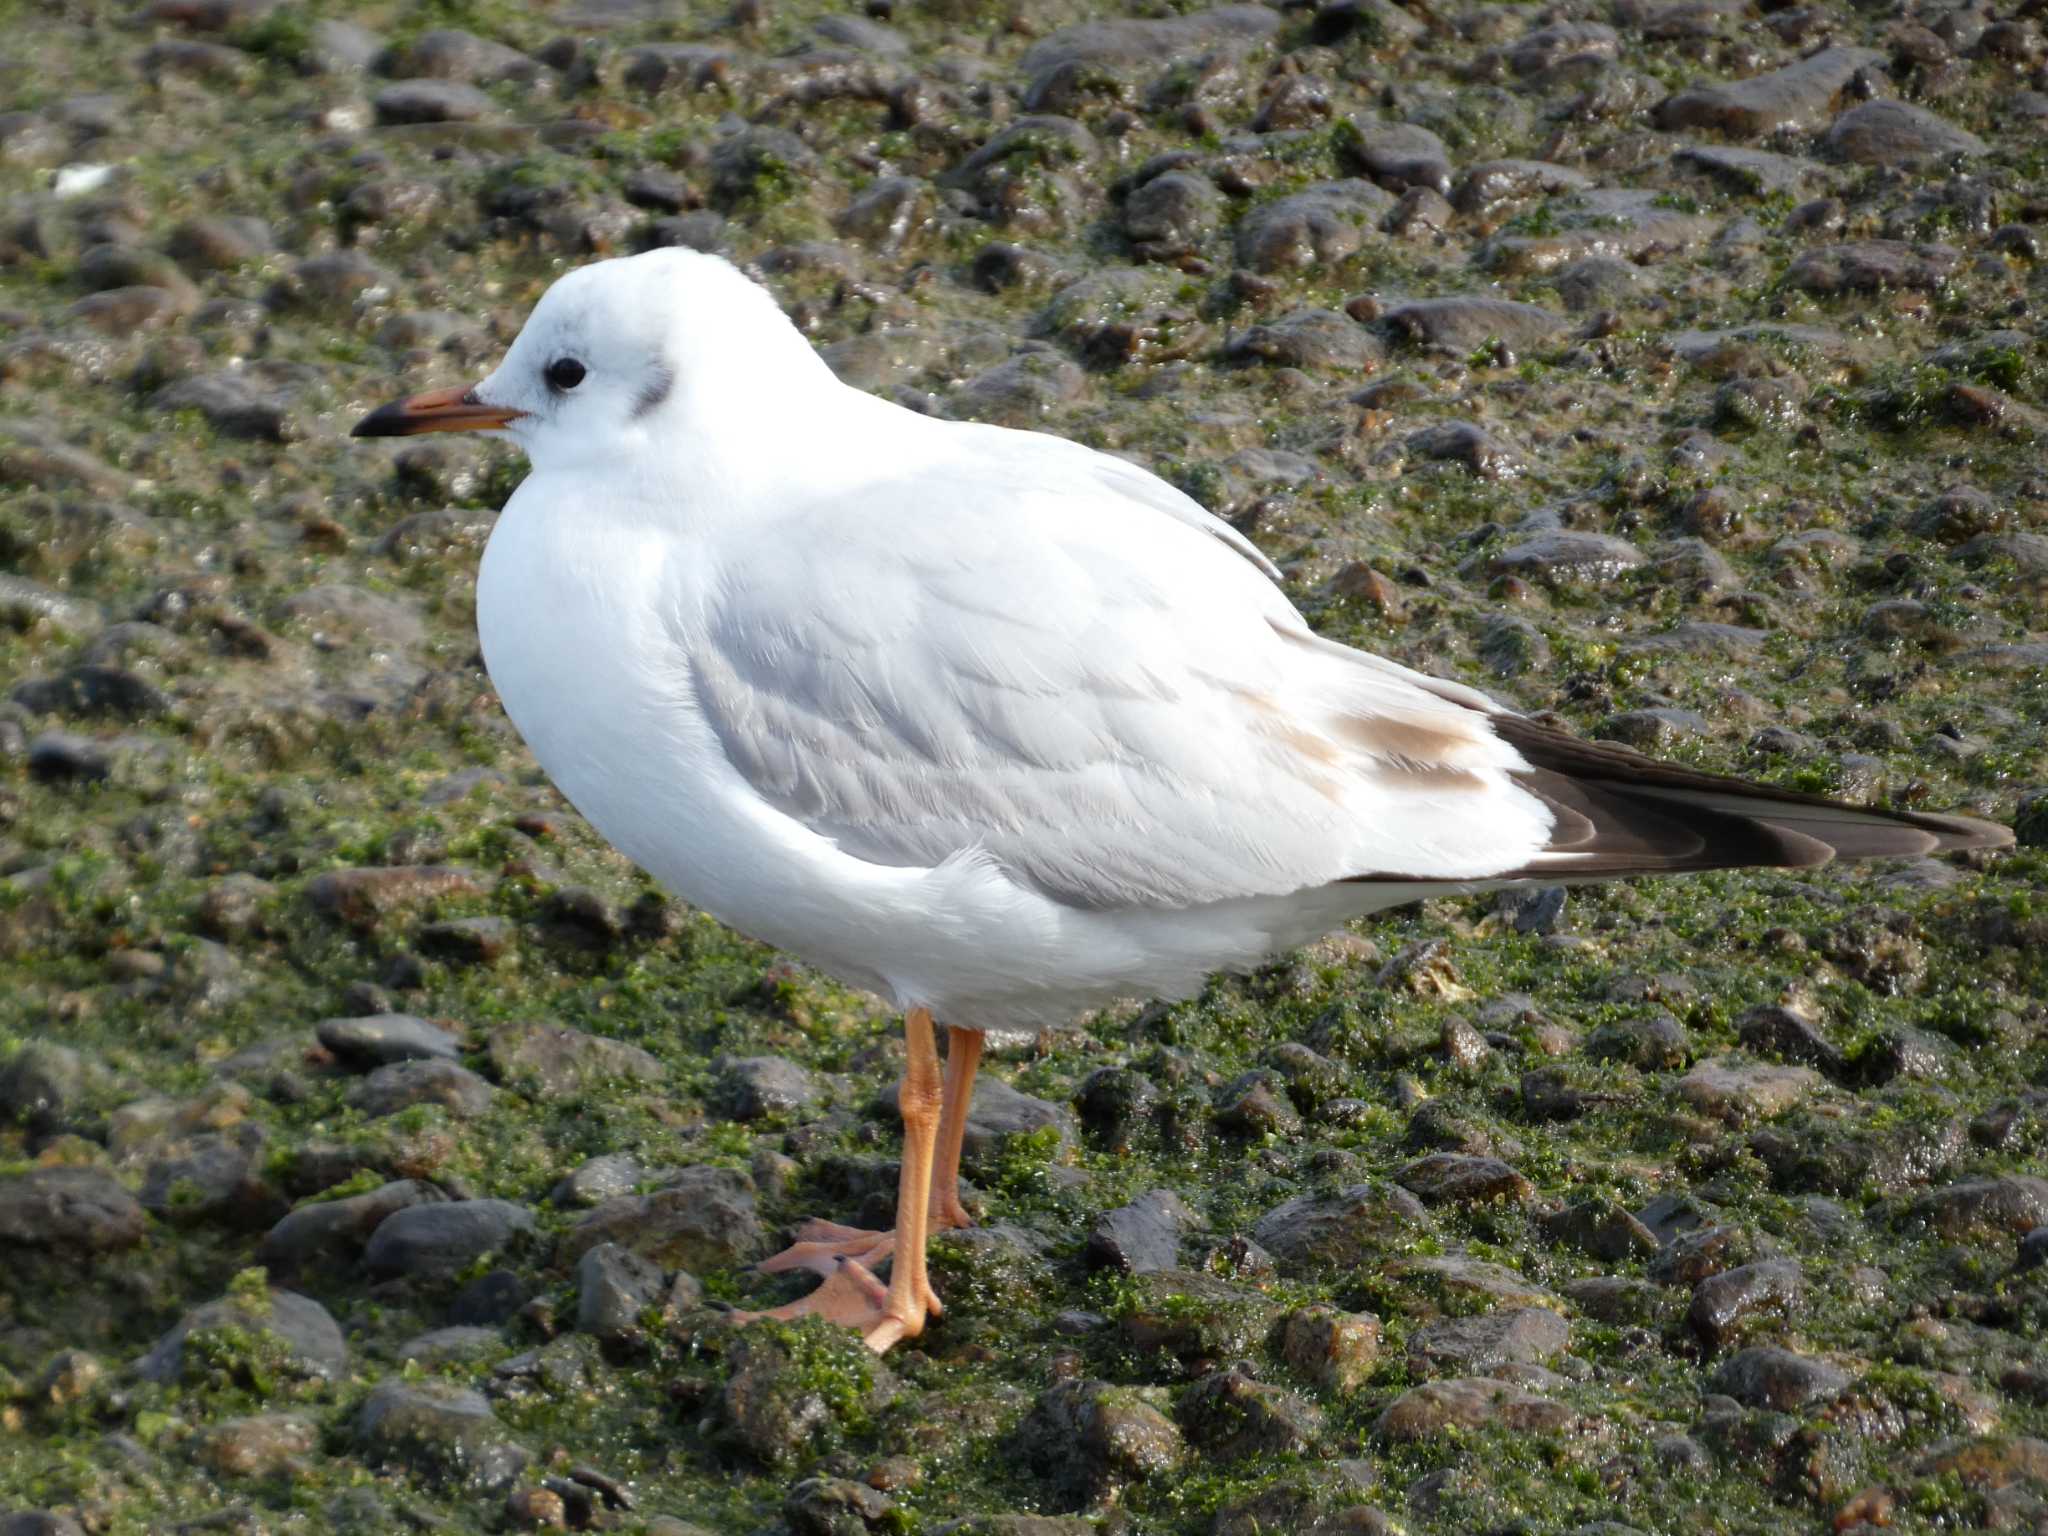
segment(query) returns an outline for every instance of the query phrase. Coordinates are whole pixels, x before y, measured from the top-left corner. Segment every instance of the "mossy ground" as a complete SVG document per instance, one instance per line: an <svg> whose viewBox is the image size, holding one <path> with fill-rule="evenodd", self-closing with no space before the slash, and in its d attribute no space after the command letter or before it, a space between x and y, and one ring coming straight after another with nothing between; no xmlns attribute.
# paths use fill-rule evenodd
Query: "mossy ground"
<svg viewBox="0 0 2048 1536"><path fill-rule="evenodd" d="M169 1387L121 1375L183 1312L242 1282L258 1233L179 1219L174 1207L137 1249L91 1261L9 1254L0 1268L0 1508L76 1507L109 1536L215 1521L258 1530L340 1529L350 1509L457 1530L498 1528L497 1504L368 1466L352 1438L355 1410L393 1374L491 1381L491 1367L541 1348L547 1361L495 1399L506 1432L631 1484L638 1512L728 1531L773 1530L795 1478L897 1455L921 1475L892 1496L905 1529L1050 1497L1014 1454L1015 1426L1055 1379L1081 1372L1181 1390L1113 1325L1134 1302L1128 1281L1088 1273L1082 1246L1094 1218L1152 1188L1175 1189L1221 1239L1302 1192L1383 1179L1414 1157L1409 1110L1417 1104L1512 1143L1511 1163L1550 1201L1684 1192L1805 1265L1808 1294L1756 1336L1855 1361L1882 1435L1850 1419L1750 1425L1766 1448L1661 1462L1651 1448L1699 1419L1710 1362L1682 1322L1683 1293L1651 1327L1574 1319L1567 1396L1593 1427L1582 1440L1479 1432L1389 1449L1371 1426L1410 1381L1403 1346L1427 1307L1376 1272L1234 1277L1276 1308L1326 1302L1381 1311L1382 1363L1360 1392L1319 1393L1332 1453L1377 1462L1376 1497L1416 1530L1563 1530L1615 1518L1644 1530L1816 1530L1873 1483L1897 1488L1907 1528L1981 1519L1985 1489L1912 1469L1927 1446L1973 1431L2048 1435L2048 1403L1997 1384L2038 1351L2043 1275L2012 1273L2010 1244L1942 1239L1911 1214L1919 1184L1802 1184L1756 1154L1747 1128L1683 1112L1668 1070L1545 1054L1660 1006L1680 1018L1697 1059L1734 1052L1749 1008L1796 1000L1851 1061L1902 1029L1952 1043L1933 1080L1832 1088L1780 1124L1824 1149L1918 1127L1972 1126L1935 1183L2039 1169L2048 1115L1991 1113L2048 1080L2048 851L1947 867L1726 875L1573 892L1558 934L1518 934L1488 900L1429 902L1247 978L1220 979L1199 1000L1113 1011L1052 1033L991 1067L1023 1091L1064 1104L1087 1072L1128 1062L1170 1083L1173 1113L1110 1139L1024 1139L979 1173L984 1223L1014 1222L1051 1244L1027 1281L943 1241L935 1265L953 1310L918 1346L886 1361L891 1392L877 1408L836 1341L793 1333L839 1428L801 1465L764 1468L712 1432L726 1364L717 1331L656 1329L642 1353L606 1360L567 1335L572 1274L551 1262L551 1187L590 1156L758 1170L772 1227L887 1186L898 1026L871 1002L687 911L667 932L591 946L551 917L550 893L586 887L615 913L652 889L552 793L494 705L473 636L474 538L400 558L378 541L400 518L446 506L489 510L520 467L499 451L395 464L341 435L361 409L485 366L553 275L591 254L551 209L614 209L637 170L670 168L699 188L727 112L797 126L820 158L808 179L785 166L724 209L742 258L834 238L833 214L880 173L940 181L993 127L1002 84L951 90L931 115L867 99L795 108L743 69L697 93L637 93L618 72L635 43L734 37L750 57L792 50L834 6L777 3L751 33L723 5L679 5L584 43L591 76L488 86L501 117L487 128L362 130L378 81L300 73L324 16L376 28L389 42L452 26L531 50L577 28L498 0L283 6L225 33L249 57L236 82L144 81L134 61L150 41L187 35L171 13L131 27L110 6L21 11L4 47L10 105L53 115L87 92L119 96L118 125L64 157L119 165L104 194L53 203L47 164L0 165L0 191L60 231L0 266L0 411L93 455L126 485L118 493L10 467L0 492L0 555L97 616L0 627L0 677L13 684L70 666L105 623L150 616L123 663L165 691L166 713L140 721L26 718L128 739L104 783L44 782L14 752L0 766L0 1062L35 1040L78 1049L91 1067L52 1126L0 1125L0 1174L65 1160L142 1171L109 1147L115 1111L153 1096L259 1126L279 1185L354 1169L305 1198L339 1198L417 1164L449 1188L534 1207L542 1230L512 1258L551 1305L508 1325L501 1350L462 1364L401 1366L395 1352L442 1317L450 1290L303 1276L349 1333L344 1379L303 1379L230 1327ZM1791 226L1791 200L1696 179L1664 188L1666 211L1757 220L1738 259L1701 246L1646 264L1657 302L1507 358L1403 355L1421 402L1400 421L1470 416L1518 439L1523 472L1498 481L1389 454L1393 430L1343 397L1355 381L1187 360L1097 370L1035 425L1137 457L1234 515L1322 631L1596 730L1619 712L1677 707L1707 723L1658 749L1805 788L2011 818L2020 791L2048 780L2048 679L1996 656L2044 628L2042 579L2010 550L1962 560L1921 509L1960 482L2005 508L2006 524L2047 525L2041 268L1937 203L1902 232L1965 245L1971 264L1941 292L1814 296L1783 275L1812 234ZM1275 57L1332 81L1344 112L1462 86L1475 44L1411 51L1371 34L1316 49L1293 12L1189 117L1203 74L1075 109L1098 138L1089 162L1058 141L1014 157L1029 185L1014 225L948 215L923 221L900 250L840 241L854 277L797 256L772 279L822 345L901 335L893 373L863 382L940 408L989 339L1014 343L1049 323L1042 292L987 293L970 279L975 254L996 239L1027 239L1085 270L1129 261L1111 193L1148 155L1221 151L1250 118ZM480 1048L496 1024L539 1017L652 1052L668 1077L501 1094L458 1122L443 1107L369 1119L317 1058L288 1062L293 1094L235 1096L221 1065L272 1040L302 1053L313 1023L377 988ZM1437 244L1371 236L1355 257L1233 286L1227 232L1164 301L1211 325L1218 339L1294 307L1487 291L1555 307L1552 277L1495 279L1469 261L1486 229ZM143 244L200 215L250 214L278 245L200 280L258 318L101 337L71 313L95 217L139 224ZM1732 579L1700 584L1655 563L1600 583L1533 587L1487 574L1531 511L1644 544L1687 532L1686 506L1718 488L1740 509L1717 537ZM1080 5L897 7L912 70L1001 80ZM1208 1121L1210 1096L1279 1042L1314 1046L1364 1104L1265 1140L1226 1135ZM1602 180L1657 187L1672 178L1629 145L1641 121L1596 119L1556 146L1476 93L1430 118L1458 161L1572 154ZM1731 421L1671 338L1691 328L1820 325L1849 338L1843 350L1753 341L1732 365L1741 377L1795 373L1813 387L1795 425ZM259 362L295 366L294 442L246 441L152 404L156 381ZM1551 1245L1531 1210L1486 1206L1444 1212L1415 1250L1498 1262L1552 1290L1586 1274L1642 1274ZM442 862L484 873L476 891L357 930L309 909L306 885L328 870ZM1940 109L1993 141L1979 172L2011 215L2037 219L2043 152L2000 114L2020 71L1981 58ZM1309 1468L1270 1459L1215 1465L1127 1491L1124 1529L1198 1533L1222 1510ZM831 1112L796 1127L722 1118L712 1093L720 1056L789 1056L822 1075ZM424 636L389 681L376 638L329 645L284 611L290 597L327 584L395 599ZM191 1452L221 1419L287 1407L313 1415L321 1443L265 1477L223 1479ZM390 276L386 297L293 303L275 296L299 260L347 243ZM1344 173L1349 130L1329 124L1264 157L1263 201ZM436 958L415 946L427 918L507 918L518 937L493 963ZM1908 204L1917 182L1885 171L1827 173L1855 229L1874 234ZM1768 630L1754 651L1645 651L1631 644L1684 621ZM1677 88L1729 61L1674 42L1626 43L1628 64ZM442 353L379 340L386 319L419 310L463 316L474 332ZM1475 1070L1439 1049L1446 1020L1522 995L1486 1027L1505 1039ZM1481 655L1503 610L1533 625L1549 661L1497 672ZM1231 456L1269 446L1317 467L1263 503ZM1569 1119L1532 1115L1522 1075L1555 1064L1591 1102ZM203 913L234 873L269 881L252 918L209 931ZM439 189L419 218L369 217L359 189L407 181ZM109 1366L90 1391L53 1397L44 1376L62 1349L91 1350ZM1551 237L1573 225L1569 197L1520 204L1496 233ZM791 1289L737 1268L701 1275L707 1294L759 1305ZM1391 573L1399 607L1368 603L1328 579L1356 561ZM1958 414L1956 386L1989 387L2013 408L1993 427ZM1786 757L1751 744L1762 725L1796 726L1820 749ZM1379 971L1411 945L1442 941L1423 982ZM1669 450L1698 430L1725 451L1704 470ZM1874 632L1874 603L1910 597L1923 617ZM1061 1314L1092 1311L1113 1326L1075 1336ZM360 687L372 703L348 712L321 701Z"/></svg>

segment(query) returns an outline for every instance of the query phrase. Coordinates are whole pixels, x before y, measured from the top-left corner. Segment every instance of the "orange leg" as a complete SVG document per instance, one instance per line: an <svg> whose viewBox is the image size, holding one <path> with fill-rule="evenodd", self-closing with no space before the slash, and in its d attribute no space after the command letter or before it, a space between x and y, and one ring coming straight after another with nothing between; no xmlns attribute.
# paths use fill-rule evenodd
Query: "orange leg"
<svg viewBox="0 0 2048 1536"><path fill-rule="evenodd" d="M868 1346L879 1354L900 1340L920 1335L927 1319L942 1310L929 1284L926 1265L935 1146L940 1128L944 1093L930 1012L918 1007L905 1015L909 1062L898 1095L905 1129L895 1233L858 1235L852 1240L867 1245L858 1252L841 1252L822 1286L800 1300L764 1315L784 1319L813 1314L860 1330ZM794 1261L798 1249L830 1246L814 1239L770 1260L763 1268L815 1267L809 1255ZM876 1278L870 1265L890 1257L892 1274L886 1287Z"/></svg>
<svg viewBox="0 0 2048 1536"><path fill-rule="evenodd" d="M931 1231L960 1230L974 1225L959 1196L959 1169L972 1092L985 1037L982 1031L951 1026L943 1092L943 1110L938 1133L928 1218ZM875 1271L890 1260L897 1234L818 1219L805 1222L796 1233L797 1241L761 1264L763 1272L776 1273L807 1269L830 1281L848 1259Z"/></svg>
<svg viewBox="0 0 2048 1536"><path fill-rule="evenodd" d="M959 1175L963 1141L971 1103L972 1089L986 1037L982 1031L954 1026L949 1029L949 1050L946 1068L943 1115L938 1137L937 1160L934 1168L931 1218L936 1230L964 1229L974 1224L959 1198Z"/></svg>

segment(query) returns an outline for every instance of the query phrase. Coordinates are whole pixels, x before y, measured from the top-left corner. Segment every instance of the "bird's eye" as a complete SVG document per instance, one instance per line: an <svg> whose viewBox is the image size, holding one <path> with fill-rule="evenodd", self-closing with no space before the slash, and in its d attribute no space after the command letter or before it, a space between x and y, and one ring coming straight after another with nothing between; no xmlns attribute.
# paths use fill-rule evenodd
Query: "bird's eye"
<svg viewBox="0 0 2048 1536"><path fill-rule="evenodd" d="M577 359L563 356L549 363L544 371L545 380L551 389L558 391L567 391L573 389L584 379L586 372L585 366Z"/></svg>

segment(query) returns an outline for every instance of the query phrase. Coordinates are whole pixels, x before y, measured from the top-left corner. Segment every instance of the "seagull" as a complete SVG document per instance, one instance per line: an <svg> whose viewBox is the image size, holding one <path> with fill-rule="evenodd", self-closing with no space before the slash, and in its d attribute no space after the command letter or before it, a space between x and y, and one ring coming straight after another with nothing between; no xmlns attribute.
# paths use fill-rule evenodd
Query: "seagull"
<svg viewBox="0 0 2048 1536"><path fill-rule="evenodd" d="M1476 691L1318 636L1282 592L1278 570L1246 537L1140 466L1048 434L930 418L841 383L768 292L720 257L665 249L581 266L551 284L496 370L476 384L397 399L361 420L356 437L473 430L516 443L531 465L488 538L476 596L482 653L503 707L554 784L607 839L689 904L890 1002L904 1014L909 1059L899 1092L905 1150L892 1232L810 1221L764 1269L815 1271L823 1283L773 1316L818 1315L854 1328L877 1353L918 1335L941 1310L924 1263L930 1233L972 1224L958 1193L960 1150L985 1030L1058 1023L1122 997L1187 998L1215 971L1245 969L1374 911L1440 895L1742 867L1785 867L2009 845L2007 828L1958 816L1869 809L1660 761L1526 717ZM934 1021L949 1031L943 1076Z"/></svg>

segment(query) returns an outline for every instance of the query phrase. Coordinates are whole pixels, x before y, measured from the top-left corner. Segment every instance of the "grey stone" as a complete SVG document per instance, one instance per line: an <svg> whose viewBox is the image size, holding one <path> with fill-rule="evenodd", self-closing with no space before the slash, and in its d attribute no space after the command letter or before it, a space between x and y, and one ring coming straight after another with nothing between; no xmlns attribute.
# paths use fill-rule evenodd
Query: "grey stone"
<svg viewBox="0 0 2048 1536"><path fill-rule="evenodd" d="M1368 370L1386 354L1377 337L1340 312L1314 308L1298 310L1272 321L1249 327L1232 338L1226 350L1230 358L1315 370Z"/></svg>
<svg viewBox="0 0 2048 1536"><path fill-rule="evenodd" d="M730 1267L757 1257L766 1237L759 1219L751 1189L743 1177L723 1168L695 1167L682 1170L667 1185L649 1194L620 1196L597 1205L561 1238L560 1261L572 1262L597 1243L614 1242L659 1263L695 1271Z"/></svg>
<svg viewBox="0 0 2048 1536"><path fill-rule="evenodd" d="M1393 208L1394 197L1367 180L1348 180L1320 184L1253 209L1239 222L1234 241L1239 262L1257 272L1276 272L1336 265L1363 247L1368 230Z"/></svg>
<svg viewBox="0 0 2048 1536"><path fill-rule="evenodd" d="M388 125L473 122L495 117L497 108L491 98L471 83L450 80L420 79L403 81L379 90L371 101L378 122Z"/></svg>
<svg viewBox="0 0 2048 1536"><path fill-rule="evenodd" d="M1492 557L1487 566L1493 575L1518 575L1557 585L1599 585L1613 581L1645 563L1646 557L1639 548L1618 536L1590 532L1558 531L1537 534L1510 546Z"/></svg>
<svg viewBox="0 0 2048 1536"><path fill-rule="evenodd" d="M1832 1364L1773 1346L1747 1348L1729 1359L1712 1377L1713 1388L1747 1406L1794 1413L1840 1394L1850 1384L1848 1374Z"/></svg>
<svg viewBox="0 0 2048 1536"><path fill-rule="evenodd" d="M1400 1250L1434 1226L1421 1201L1397 1185L1358 1184L1330 1196L1300 1196L1270 1211L1253 1226L1252 1237L1279 1260L1285 1273L1296 1274L1353 1271Z"/></svg>
<svg viewBox="0 0 2048 1536"><path fill-rule="evenodd" d="M396 1062L435 1058L453 1060L459 1055L459 1043L448 1031L427 1020L409 1015L388 1013L318 1021L313 1029L321 1044L343 1062L359 1070Z"/></svg>
<svg viewBox="0 0 2048 1536"><path fill-rule="evenodd" d="M643 1334L642 1313L657 1304L664 1291L662 1268L615 1243L601 1243L585 1251L577 1265L578 1294L577 1329L606 1343L629 1343L638 1341Z"/></svg>
<svg viewBox="0 0 2048 1536"><path fill-rule="evenodd" d="M1458 296L1414 301L1394 307L1384 315L1385 324L1411 341L1463 355L1492 340L1519 351L1551 336L1564 325L1562 318L1538 306L1479 296Z"/></svg>
<svg viewBox="0 0 2048 1536"><path fill-rule="evenodd" d="M1664 129L1707 128L1739 138L1753 139L1788 129L1816 128L1832 115L1841 96L1860 72L1882 70L1885 55L1866 48L1832 46L1777 70L1732 83L1692 86L1664 100L1655 111L1656 124Z"/></svg>
<svg viewBox="0 0 2048 1536"><path fill-rule="evenodd" d="M327 1309L313 1299L288 1290L270 1290L266 1300L254 1303L233 1294L188 1312L134 1367L145 1380L167 1383L177 1382L195 1362L187 1359L187 1345L192 1336L233 1329L266 1336L278 1351L277 1363L284 1369L306 1377L337 1381L346 1373L349 1352L339 1327Z"/></svg>
<svg viewBox="0 0 2048 1536"><path fill-rule="evenodd" d="M1771 1259L1740 1266L1703 1279L1695 1289L1689 1312L1689 1323L1711 1349L1723 1347L1751 1318L1768 1313L1790 1315L1804 1298L1804 1282L1800 1265L1792 1259Z"/></svg>
<svg viewBox="0 0 2048 1536"><path fill-rule="evenodd" d="M1168 1477L1182 1466L1186 1452L1181 1431L1138 1389L1084 1379L1062 1381L1041 1394L1018 1431L1017 1442L1023 1460L1051 1482L1054 1498L1072 1508L1084 1507L1131 1483Z"/></svg>
<svg viewBox="0 0 2048 1536"><path fill-rule="evenodd" d="M350 1092L349 1102L370 1118L381 1118L419 1104L439 1105L458 1119L476 1118L488 1112L496 1095L491 1085L458 1063L444 1059L398 1060L375 1069Z"/></svg>
<svg viewBox="0 0 2048 1536"><path fill-rule="evenodd" d="M1946 286L1961 267L1962 253L1953 246L1892 240L1862 240L1819 246L1802 253L1787 270L1786 281L1791 285L1820 295L1898 289L1937 291Z"/></svg>
<svg viewBox="0 0 2048 1536"><path fill-rule="evenodd" d="M291 1274L303 1267L318 1269L352 1262L359 1257L378 1225L397 1210L446 1198L434 1185L401 1179L359 1195L304 1204L285 1215L272 1228L257 1251L259 1260L279 1273Z"/></svg>
<svg viewBox="0 0 2048 1536"><path fill-rule="evenodd" d="M379 1385L364 1402L356 1421L356 1437L369 1461L398 1465L442 1486L488 1495L502 1494L532 1462L531 1452L507 1438L488 1401L478 1392L445 1383L390 1380Z"/></svg>
<svg viewBox="0 0 2048 1536"><path fill-rule="evenodd" d="M1420 1377L1479 1375L1511 1364L1546 1364L1564 1352L1569 1342L1570 1324L1560 1313L1546 1306L1505 1309L1473 1317L1449 1319L1420 1328L1409 1339L1407 1357L1410 1374Z"/></svg>
<svg viewBox="0 0 2048 1536"><path fill-rule="evenodd" d="M1086 1248L1086 1262L1093 1268L1111 1268L1133 1273L1173 1269L1178 1266L1180 1234L1198 1224L1194 1213L1170 1190L1156 1189L1102 1216L1090 1231Z"/></svg>
<svg viewBox="0 0 2048 1536"><path fill-rule="evenodd" d="M658 1083L666 1077L666 1068L655 1056L629 1043L530 1020L501 1026L492 1032L485 1052L491 1065L505 1085L557 1097L619 1081L642 1084Z"/></svg>
<svg viewBox="0 0 2048 1536"><path fill-rule="evenodd" d="M1989 148L1982 139L1924 108L1896 100L1880 99L1854 105L1837 118L1824 139L1828 150L1840 158L1862 165L1906 165L1923 160L1944 160L1982 156Z"/></svg>
<svg viewBox="0 0 2048 1536"><path fill-rule="evenodd" d="M141 1242L149 1224L142 1205L106 1172L90 1168L51 1167L0 1179L0 1244L69 1255L102 1254L130 1248Z"/></svg>
<svg viewBox="0 0 2048 1536"><path fill-rule="evenodd" d="M806 1118L818 1108L822 1096L812 1073L787 1058L768 1056L728 1060L719 1070L714 1092L721 1107L734 1119L746 1122Z"/></svg>
<svg viewBox="0 0 2048 1536"><path fill-rule="evenodd" d="M374 1230L364 1251L364 1263L374 1275L427 1279L451 1278L479 1259L502 1250L518 1236L533 1230L533 1217L524 1207L505 1200L483 1199L409 1205L387 1216Z"/></svg>

